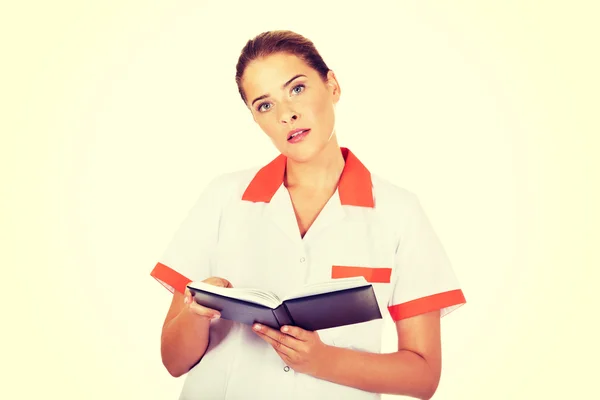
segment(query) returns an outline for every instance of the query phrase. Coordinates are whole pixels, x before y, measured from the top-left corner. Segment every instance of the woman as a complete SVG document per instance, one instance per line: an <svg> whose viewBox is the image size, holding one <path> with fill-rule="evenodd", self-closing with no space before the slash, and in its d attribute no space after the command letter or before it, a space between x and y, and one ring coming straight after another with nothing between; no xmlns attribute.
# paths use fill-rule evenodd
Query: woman
<svg viewBox="0 0 600 400"><path fill-rule="evenodd" d="M341 96L340 84L310 41L288 30L263 33L247 43L238 61L236 79L241 96L256 123L269 137L281 155L264 166L219 176L210 183L177 232L152 275L174 293L162 332L161 352L164 365L173 376L188 375L180 399L377 399L382 392L427 399L435 393L441 372L440 317L466 302L449 262L415 195L373 175L349 149L338 146L335 129L335 106ZM398 335L398 352L381 354L381 320L312 332L289 325L278 331L262 326L249 326L219 319L218 312L195 304L185 286L191 279L227 287L256 287L283 294L306 283L362 275L372 284L380 306L395 322Z"/></svg>

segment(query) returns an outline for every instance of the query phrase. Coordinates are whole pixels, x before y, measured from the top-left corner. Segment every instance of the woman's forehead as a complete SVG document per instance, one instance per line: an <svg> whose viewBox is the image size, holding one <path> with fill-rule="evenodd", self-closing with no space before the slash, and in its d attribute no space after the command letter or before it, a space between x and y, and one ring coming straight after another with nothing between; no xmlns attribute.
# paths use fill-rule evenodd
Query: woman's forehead
<svg viewBox="0 0 600 400"><path fill-rule="evenodd" d="M248 64L242 80L243 86L245 91L249 97L259 92L270 91L280 89L282 85L295 76L301 74L309 77L317 73L297 56L289 54L277 54L257 59ZM262 95L262 93L256 95Z"/></svg>

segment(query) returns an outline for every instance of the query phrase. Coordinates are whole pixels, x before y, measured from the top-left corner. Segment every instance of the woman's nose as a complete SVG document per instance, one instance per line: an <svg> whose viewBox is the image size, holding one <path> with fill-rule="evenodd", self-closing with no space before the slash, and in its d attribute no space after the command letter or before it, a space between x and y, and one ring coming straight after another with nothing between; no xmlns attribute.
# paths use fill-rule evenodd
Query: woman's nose
<svg viewBox="0 0 600 400"><path fill-rule="evenodd" d="M299 114L295 111L289 108L283 110L280 115L280 119L281 123L289 123L293 121L295 121L299 118Z"/></svg>

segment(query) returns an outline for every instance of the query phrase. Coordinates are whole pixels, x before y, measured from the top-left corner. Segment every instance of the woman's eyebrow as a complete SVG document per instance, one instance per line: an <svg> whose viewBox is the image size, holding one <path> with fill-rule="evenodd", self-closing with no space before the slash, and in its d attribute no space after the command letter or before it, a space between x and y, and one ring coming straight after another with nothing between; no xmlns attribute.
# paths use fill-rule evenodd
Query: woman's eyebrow
<svg viewBox="0 0 600 400"><path fill-rule="evenodd" d="M306 77L306 75L302 74L297 74L282 85L282 89L284 89L288 86L296 79L300 77ZM254 99L251 104L254 105L254 103L258 101L266 98L269 97L269 94L264 94Z"/></svg>

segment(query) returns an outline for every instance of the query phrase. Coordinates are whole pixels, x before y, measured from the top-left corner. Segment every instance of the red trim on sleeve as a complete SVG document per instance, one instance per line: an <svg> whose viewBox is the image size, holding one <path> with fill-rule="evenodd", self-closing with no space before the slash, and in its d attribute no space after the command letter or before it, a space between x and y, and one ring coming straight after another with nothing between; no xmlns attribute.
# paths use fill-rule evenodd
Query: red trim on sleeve
<svg viewBox="0 0 600 400"><path fill-rule="evenodd" d="M336 279L352 277L362 276L370 283L390 283L392 268L378 268L362 267L342 266L332 265L331 275L332 279Z"/></svg>
<svg viewBox="0 0 600 400"><path fill-rule="evenodd" d="M177 291L183 294L185 292L186 286L191 280L176 271L165 265L161 263L157 263L153 270L152 269L151 275L171 292Z"/></svg>
<svg viewBox="0 0 600 400"><path fill-rule="evenodd" d="M433 311L448 307L465 303L466 301L462 290L458 289L424 297L393 306L388 307L389 312L393 320L396 321Z"/></svg>

